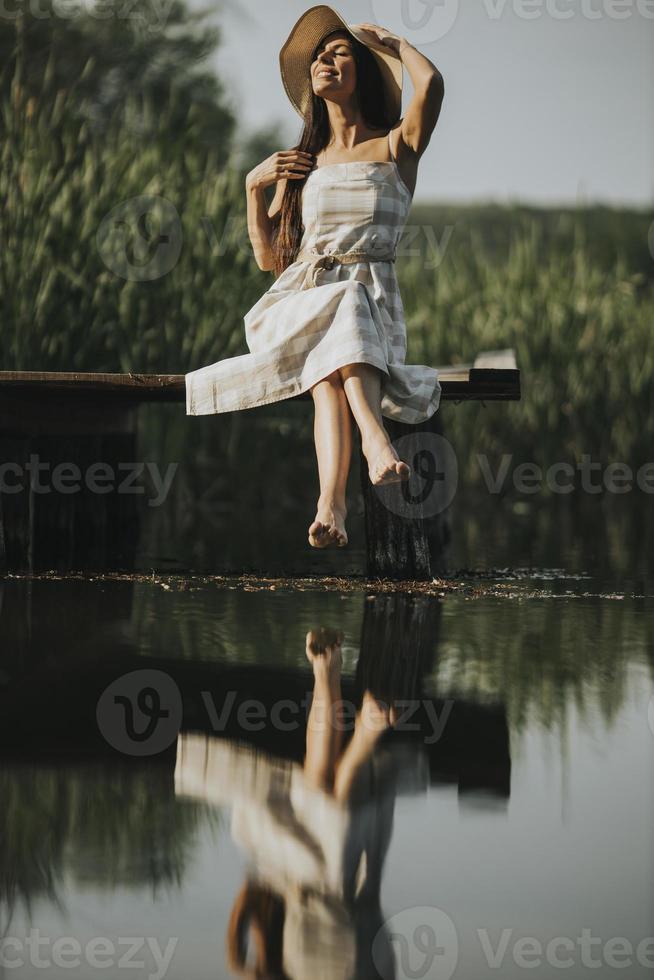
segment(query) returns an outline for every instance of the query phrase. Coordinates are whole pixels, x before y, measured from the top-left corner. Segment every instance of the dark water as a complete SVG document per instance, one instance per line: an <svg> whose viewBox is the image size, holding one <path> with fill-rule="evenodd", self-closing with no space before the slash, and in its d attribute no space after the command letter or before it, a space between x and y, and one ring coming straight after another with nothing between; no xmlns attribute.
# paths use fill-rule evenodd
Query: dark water
<svg viewBox="0 0 654 980"><path fill-rule="evenodd" d="M262 912L269 962L282 955L288 977L503 977L614 976L651 976L653 922L654 657L652 599L643 592L607 592L600 578L558 577L551 572L534 577L482 581L487 593L462 590L440 597L292 587L154 577L153 581L6 579L2 584L0 893L6 977L228 977L227 938L232 912L246 892ZM305 651L306 633L322 625L343 631L340 696L355 711L366 691L403 712L392 730L358 744L346 725L339 758L354 746L340 773L352 773L351 790L337 801L331 788L316 789L305 761L308 705L314 682ZM128 703L133 707L133 735L128 732Z"/></svg>
<svg viewBox="0 0 654 980"><path fill-rule="evenodd" d="M260 975L308 980L337 977L456 978L651 975L654 962L654 598L651 497L641 495L491 495L462 480L450 510L452 544L443 580L404 587L365 581L364 529L356 459L350 487L350 548L318 554L305 544L317 489L309 420L254 413L198 429L159 407L143 425L142 452L161 468L179 463L164 506L141 506L137 529L115 528L116 539L130 559L112 572L4 576L0 586L0 977L151 977L187 980L236 976L230 962L249 909L249 962L260 948L268 966ZM342 631L342 667L314 676L305 650L307 633L322 627ZM325 699L342 703L341 726L321 727L308 709Z"/></svg>
<svg viewBox="0 0 654 980"><path fill-rule="evenodd" d="M318 552L307 545L307 529L315 514L318 486L310 406L301 402L283 402L255 411L196 418L181 417L179 405L142 406L138 418L138 457L150 464L138 481L142 494L133 498L139 506L138 533L124 534L125 560L120 566L142 571L357 575L365 574L365 533L357 445L354 449L347 494L349 547ZM501 426L505 406L489 404L485 407L444 403L444 434L457 463L453 497L445 512L452 541L444 558L445 569L481 572L517 567L568 574L592 574L607 587L654 595L652 555L654 551L654 494L643 492L633 477L629 492L606 492L607 460L589 478L594 492L553 493L546 478L536 492L519 489L515 479L523 460L511 457L511 433ZM500 433L490 450L480 435L464 447L450 429L454 412L485 411L496 418ZM543 449L542 473L552 464L569 460L567 452ZM509 464L502 482L495 489L487 482L502 473L503 457ZM601 457L588 452L596 468Z"/></svg>

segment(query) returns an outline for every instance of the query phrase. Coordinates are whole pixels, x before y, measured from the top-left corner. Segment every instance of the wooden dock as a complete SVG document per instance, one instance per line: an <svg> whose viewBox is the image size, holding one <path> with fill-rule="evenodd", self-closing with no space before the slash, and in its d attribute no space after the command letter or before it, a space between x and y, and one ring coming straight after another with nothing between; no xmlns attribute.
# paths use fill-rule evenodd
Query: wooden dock
<svg viewBox="0 0 654 980"><path fill-rule="evenodd" d="M143 403L186 403L185 376L164 374L9 371L0 371L0 459L6 463L28 460L30 453L51 449L52 460L80 463L94 459L127 461L139 458L136 443L136 412ZM385 419L386 428L393 442L410 437L404 444L414 471L425 475L418 494L409 495L406 484L376 489L369 481L366 460L360 451L361 486L365 510L367 574L373 577L428 580L441 571L450 537L450 522L444 507L434 507L435 495L443 494L448 478L447 461L436 447L444 447L443 413L440 409L427 421L415 426ZM116 558L116 523L134 535L137 521L133 496L104 494L82 502L69 495L36 495L31 486L19 495L0 492L0 570L31 570L41 567L65 570L85 562L85 567L105 567ZM443 403L518 401L521 396L520 376L513 349L479 353L473 363L438 367ZM53 539L40 560L36 552L39 535ZM310 393L286 400L299 403L312 402ZM83 559L75 549L89 548Z"/></svg>
<svg viewBox="0 0 654 980"><path fill-rule="evenodd" d="M32 398L44 398L54 395L73 395L99 400L111 399L116 405L146 402L185 402L185 376L165 374L58 372L20 371L0 371L0 397L28 395ZM492 400L520 400L520 373L517 367L513 350L509 350L488 352L478 355L472 365L461 364L438 368L442 387L442 401ZM305 393L290 401L311 400L310 393Z"/></svg>

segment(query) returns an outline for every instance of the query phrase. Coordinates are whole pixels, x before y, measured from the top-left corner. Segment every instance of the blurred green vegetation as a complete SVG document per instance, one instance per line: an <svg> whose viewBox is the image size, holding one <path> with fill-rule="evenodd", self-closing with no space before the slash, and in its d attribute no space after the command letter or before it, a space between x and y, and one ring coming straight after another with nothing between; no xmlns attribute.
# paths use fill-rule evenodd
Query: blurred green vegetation
<svg viewBox="0 0 654 980"><path fill-rule="evenodd" d="M204 826L214 831L221 826L223 812L196 801L176 799L170 771L153 767L128 767L104 766L95 762L86 766L4 765L0 770L0 909L5 914L44 898L61 905L59 892L66 877L82 884L102 885L106 890L128 887L139 888L146 886L156 895L159 891L179 887L194 853L198 836Z"/></svg>
<svg viewBox="0 0 654 980"><path fill-rule="evenodd" d="M648 232L654 213L615 213L613 225L605 208L556 213L521 208L501 213L495 208L444 209L442 217L432 209L415 209L410 219L417 255L404 255L399 273L409 334L410 360L428 364L472 363L477 352L514 347L522 383L521 402L470 406L456 412L446 434L460 447L476 444L488 453L513 452L516 466L523 459L546 465L561 460L574 463L582 453L594 454L601 462L624 461L635 467L650 459L654 435L654 258L648 251ZM424 228L433 228L443 253L437 255ZM470 457L468 478L476 466Z"/></svg>
<svg viewBox="0 0 654 980"><path fill-rule="evenodd" d="M0 332L3 369L183 373L247 351L242 318L273 280L256 267L247 231L244 173L274 148L278 138L274 125L236 145L236 118L220 83L200 64L220 41L220 29L209 29L178 0L161 26L150 8L137 3L134 17L36 17L20 2L20 16L0 24L0 50L4 57L0 119L0 196L4 203L0 224ZM472 361L479 351L514 347L522 374L523 397L520 403L447 407L447 436L459 448L476 442L489 454L511 451L516 462L575 461L583 452L637 466L648 459L654 439L654 258L651 252L653 213L598 207L550 210L526 207L414 205L400 247L398 270L409 335L408 361L438 365ZM473 483L480 476L472 456L461 476Z"/></svg>
<svg viewBox="0 0 654 980"><path fill-rule="evenodd" d="M55 104L87 123L87 131L103 143L108 127L120 129L125 140L131 134L141 139L167 139L172 150L178 153L186 140L192 142L196 151L203 146L214 150L220 163L225 163L236 124L234 108L220 78L203 63L223 39L219 25L205 22L210 13L222 10L226 0L217 0L209 10L191 11L183 0L170 0L164 7L139 0L126 4L116 0L103 0L102 5L62 4L49 0L42 0L37 7L23 0L16 0L0 21L0 94L8 101L18 85L27 102L32 98L38 106L37 122L41 119L56 129L61 117L50 115ZM134 106L142 110L139 117L134 117ZM65 94L72 95L64 104L61 100ZM19 111L21 106L14 104L11 111ZM0 122L4 130L7 119Z"/></svg>
<svg viewBox="0 0 654 980"><path fill-rule="evenodd" d="M0 197L4 204L0 220L0 290L2 369L176 372L239 352L243 346L242 314L261 294L262 275L253 261L247 233L244 182L252 147L234 145L235 113L223 100L221 85L196 67L218 41L217 31L196 39L197 17L178 2L168 15L164 29L146 31L138 17L121 18L113 1L114 16L102 21L81 13L73 18L46 16L38 25L26 5L19 5L21 15L0 27L0 49L6 48L0 116ZM151 259L159 235L167 237L168 245ZM140 4L130 8L147 18L149 8ZM106 94L110 78L119 96Z"/></svg>
<svg viewBox="0 0 654 980"><path fill-rule="evenodd" d="M569 751L568 734L581 724L590 730L613 727L627 703L639 703L654 674L654 630L651 619L643 615L641 602L620 597L584 597L582 582L571 583L575 596L554 595L517 604L507 601L488 600L469 605L464 616L455 604L446 604L436 669L431 679L432 690L442 697L461 697L479 701L499 701L505 705L512 734L521 735L531 726L560 732L562 749ZM520 751L520 738L512 739L512 755Z"/></svg>

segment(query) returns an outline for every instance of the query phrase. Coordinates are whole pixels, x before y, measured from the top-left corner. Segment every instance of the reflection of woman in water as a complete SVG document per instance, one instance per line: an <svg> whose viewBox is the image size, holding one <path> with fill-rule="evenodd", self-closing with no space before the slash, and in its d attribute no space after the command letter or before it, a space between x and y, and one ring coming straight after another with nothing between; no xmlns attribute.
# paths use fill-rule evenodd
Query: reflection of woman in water
<svg viewBox="0 0 654 980"><path fill-rule="evenodd" d="M381 735L395 723L395 710L365 691L348 745L343 749L343 730L349 720L340 689L342 635L330 629L308 632L305 650L314 672L314 692L307 722L305 765L280 763L223 741L196 736L180 737L176 773L176 792L232 805L232 833L235 840L253 859L254 869L236 897L227 929L227 960L234 973L252 977L303 980L324 977L360 978L395 977L393 954L384 930L379 898L382 867L391 837L399 750L378 744ZM247 964L248 942L254 947L255 964ZM370 960L374 941L374 967Z"/></svg>

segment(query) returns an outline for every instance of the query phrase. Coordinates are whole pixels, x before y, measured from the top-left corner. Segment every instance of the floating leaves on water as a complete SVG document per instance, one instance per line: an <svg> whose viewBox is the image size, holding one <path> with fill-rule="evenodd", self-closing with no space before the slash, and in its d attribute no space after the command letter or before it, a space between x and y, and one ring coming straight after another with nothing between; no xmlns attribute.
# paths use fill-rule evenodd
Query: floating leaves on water
<svg viewBox="0 0 654 980"><path fill-rule="evenodd" d="M400 581L378 578L326 576L291 577L271 577L248 574L236 575L192 575L116 572L97 573L73 572L8 573L0 576L0 580L22 579L51 581L78 580L105 582L118 581L148 584L167 592L184 591L198 591L212 587L220 589L250 592L293 592L316 591L340 592L343 599L349 594L365 593L365 601L374 601L380 593L403 593L420 597L444 598L450 595L471 599L478 598L499 598L517 601L527 599L567 599L594 598L621 600L627 597L626 593L559 591L529 588L527 582L541 579L554 582L562 579L587 580L592 577L585 573L568 573L560 569L505 568L501 569L477 570L464 569L427 581ZM502 579L523 580L525 585L510 584Z"/></svg>

